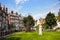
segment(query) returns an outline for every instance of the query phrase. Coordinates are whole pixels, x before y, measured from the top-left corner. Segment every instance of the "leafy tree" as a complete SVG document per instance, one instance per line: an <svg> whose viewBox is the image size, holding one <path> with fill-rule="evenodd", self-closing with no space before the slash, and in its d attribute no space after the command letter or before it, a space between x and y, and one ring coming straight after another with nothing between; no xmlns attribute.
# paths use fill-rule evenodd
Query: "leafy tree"
<svg viewBox="0 0 60 40"><path fill-rule="evenodd" d="M60 20L60 10L59 8L58 17L59 22Z"/></svg>
<svg viewBox="0 0 60 40"><path fill-rule="evenodd" d="M56 22L55 15L53 13L49 12L46 17L45 19L46 27L47 28L51 29L58 24Z"/></svg>
<svg viewBox="0 0 60 40"><path fill-rule="evenodd" d="M28 21L26 16L25 18L24 16L23 20L25 28L26 27L27 21Z"/></svg>
<svg viewBox="0 0 60 40"><path fill-rule="evenodd" d="M16 27L15 23L10 24L11 27L14 28Z"/></svg>
<svg viewBox="0 0 60 40"><path fill-rule="evenodd" d="M24 17L23 19L24 25L26 29L26 31L31 31L31 27L35 26L34 25L34 20L32 16L30 15L27 16L29 17Z"/></svg>
<svg viewBox="0 0 60 40"><path fill-rule="evenodd" d="M35 26L34 25L34 20L32 16L30 15L28 15L28 21L31 27Z"/></svg>
<svg viewBox="0 0 60 40"><path fill-rule="evenodd" d="M9 27L11 28L9 28L10 30L11 31L15 31L11 29L17 28L16 27L15 23L11 23Z"/></svg>

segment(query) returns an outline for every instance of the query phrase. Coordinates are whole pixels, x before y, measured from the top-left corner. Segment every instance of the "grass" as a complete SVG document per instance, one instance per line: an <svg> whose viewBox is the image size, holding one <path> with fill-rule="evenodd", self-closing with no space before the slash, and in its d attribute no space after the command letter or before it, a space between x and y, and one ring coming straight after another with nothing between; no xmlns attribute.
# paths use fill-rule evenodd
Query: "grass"
<svg viewBox="0 0 60 40"><path fill-rule="evenodd" d="M60 40L60 32L43 32L43 33L42 37L40 34L39 36L37 32L16 32L18 33L14 33L10 35L9 34L9 38L8 36L5 40Z"/></svg>

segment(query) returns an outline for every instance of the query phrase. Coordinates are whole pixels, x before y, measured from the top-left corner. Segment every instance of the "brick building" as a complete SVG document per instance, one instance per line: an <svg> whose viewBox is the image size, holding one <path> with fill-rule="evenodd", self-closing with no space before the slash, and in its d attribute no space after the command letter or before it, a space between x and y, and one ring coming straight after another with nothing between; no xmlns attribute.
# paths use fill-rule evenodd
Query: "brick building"
<svg viewBox="0 0 60 40"><path fill-rule="evenodd" d="M0 4L0 36L4 36L6 34L4 34L7 30L8 32L8 10L5 6L3 7L1 6L1 2Z"/></svg>
<svg viewBox="0 0 60 40"><path fill-rule="evenodd" d="M9 13L9 18L8 19L9 19L9 24L14 24L15 27L14 28L12 28L12 30L16 30L16 31L22 30L22 28L25 27L23 26L23 18L21 14L19 16L18 13L16 12L15 13L12 11ZM9 18L10 18L10 19Z"/></svg>

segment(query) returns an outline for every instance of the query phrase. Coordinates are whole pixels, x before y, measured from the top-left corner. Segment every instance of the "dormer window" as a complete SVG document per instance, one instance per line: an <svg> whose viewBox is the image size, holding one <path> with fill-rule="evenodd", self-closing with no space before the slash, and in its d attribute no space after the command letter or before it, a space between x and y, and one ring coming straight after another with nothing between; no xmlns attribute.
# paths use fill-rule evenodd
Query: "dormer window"
<svg viewBox="0 0 60 40"><path fill-rule="evenodd" d="M18 15L17 11L16 14L17 15Z"/></svg>
<svg viewBox="0 0 60 40"><path fill-rule="evenodd" d="M11 14L13 14L13 11L11 11Z"/></svg>

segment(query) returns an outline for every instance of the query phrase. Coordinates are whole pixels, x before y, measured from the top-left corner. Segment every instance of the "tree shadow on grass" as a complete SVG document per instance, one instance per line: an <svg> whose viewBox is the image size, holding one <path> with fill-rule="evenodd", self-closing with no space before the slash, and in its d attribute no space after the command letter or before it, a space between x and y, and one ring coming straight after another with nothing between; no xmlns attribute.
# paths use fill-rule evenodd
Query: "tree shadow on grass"
<svg viewBox="0 0 60 40"><path fill-rule="evenodd" d="M4 39L6 40L21 40L21 38L19 37L13 37L9 38Z"/></svg>

